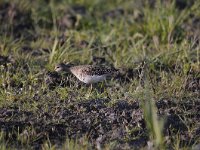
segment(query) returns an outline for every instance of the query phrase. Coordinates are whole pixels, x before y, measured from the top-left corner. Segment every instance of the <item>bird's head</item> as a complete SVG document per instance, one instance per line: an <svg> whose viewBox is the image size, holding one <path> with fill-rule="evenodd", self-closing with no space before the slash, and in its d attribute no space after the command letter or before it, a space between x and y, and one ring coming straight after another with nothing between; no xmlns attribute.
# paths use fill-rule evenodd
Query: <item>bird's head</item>
<svg viewBox="0 0 200 150"><path fill-rule="evenodd" d="M68 62L69 63L61 63L56 65L54 69L56 72L68 72L70 67L74 66L72 64Z"/></svg>

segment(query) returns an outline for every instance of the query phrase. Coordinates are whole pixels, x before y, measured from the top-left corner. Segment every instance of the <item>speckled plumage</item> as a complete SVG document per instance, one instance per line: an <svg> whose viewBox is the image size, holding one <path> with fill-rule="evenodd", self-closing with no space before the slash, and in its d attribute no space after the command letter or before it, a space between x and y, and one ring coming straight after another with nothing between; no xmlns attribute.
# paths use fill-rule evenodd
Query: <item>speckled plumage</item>
<svg viewBox="0 0 200 150"><path fill-rule="evenodd" d="M112 73L112 72L115 70L104 67L100 66L84 65L80 65L82 66L78 66L70 67L71 72L72 71L79 71L81 73L88 75L103 75Z"/></svg>
<svg viewBox="0 0 200 150"><path fill-rule="evenodd" d="M101 82L102 81L106 79L106 77L111 75L116 71L115 69L111 69L103 66L84 65L76 66L70 66L66 67L67 65L66 66L62 64L62 69L60 68L55 68L58 70L67 71L67 70L71 72L73 74L81 81L88 84L91 83Z"/></svg>

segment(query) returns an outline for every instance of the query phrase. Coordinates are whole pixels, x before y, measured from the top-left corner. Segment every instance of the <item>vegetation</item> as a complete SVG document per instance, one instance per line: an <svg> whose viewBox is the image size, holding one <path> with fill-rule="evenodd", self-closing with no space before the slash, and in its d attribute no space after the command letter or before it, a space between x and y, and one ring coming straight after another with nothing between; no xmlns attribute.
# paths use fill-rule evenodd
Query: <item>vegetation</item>
<svg viewBox="0 0 200 150"><path fill-rule="evenodd" d="M168 0L164 1L160 0L108 0L34 0L1 0L0 5L0 130L0 149L95 149L178 149L199 149L200 139L200 45L200 0ZM112 66L120 71L111 79L97 85L91 90L89 85L82 83L72 75L68 73L59 74L53 71L56 63L71 62L75 64L90 64Z"/></svg>

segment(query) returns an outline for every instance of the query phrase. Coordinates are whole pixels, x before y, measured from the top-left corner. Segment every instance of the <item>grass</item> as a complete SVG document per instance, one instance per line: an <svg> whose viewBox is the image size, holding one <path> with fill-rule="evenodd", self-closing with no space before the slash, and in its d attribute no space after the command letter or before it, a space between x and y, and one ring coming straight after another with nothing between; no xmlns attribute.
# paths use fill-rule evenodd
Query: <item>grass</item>
<svg viewBox="0 0 200 150"><path fill-rule="evenodd" d="M1 131L0 138L0 149L12 149L16 148L33 149L92 149L96 148L111 149L145 149L149 148L160 149L190 149L200 143L199 128L199 80L200 76L199 35L200 31L198 27L200 14L200 1L185 2L185 8L176 0L163 2L156 0L151 4L148 0L142 1L136 0L132 1L114 0L110 1L102 0L76 0L42 1L36 0L32 2L24 0L18 1L2 0L0 4L0 27L0 124ZM67 74L60 74L56 76L50 76L54 69L55 64L62 62L72 62L76 64L98 64L93 57L99 57L105 59L101 64L113 66L119 70L120 74L112 79L98 84L97 88L90 92L90 88L73 77ZM73 19L69 20L68 15L76 18L74 25L67 27L69 21L73 23ZM83 6L76 11L72 6ZM118 11L120 7L124 12Z"/></svg>

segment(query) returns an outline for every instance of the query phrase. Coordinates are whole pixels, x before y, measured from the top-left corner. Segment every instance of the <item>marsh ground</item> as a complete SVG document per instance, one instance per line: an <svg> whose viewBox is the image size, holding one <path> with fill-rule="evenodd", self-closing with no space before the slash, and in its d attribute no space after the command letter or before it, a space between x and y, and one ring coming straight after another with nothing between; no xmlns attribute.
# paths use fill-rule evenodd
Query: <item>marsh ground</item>
<svg viewBox="0 0 200 150"><path fill-rule="evenodd" d="M192 149L200 149L200 144L200 58L200 8L200 1L172 0L161 1L149 0L142 1L138 0L67 0L60 0L56 1L50 0L41 1L17 0L0 0L0 7L0 127L1 131L0 138L0 149L102 149ZM111 66L119 70L119 73L110 80L98 84L91 92L90 87L80 82L70 74L59 74L53 71L55 64L68 61L78 64L91 64Z"/></svg>

